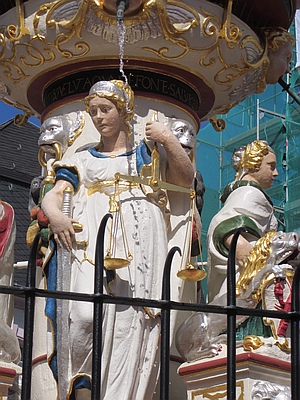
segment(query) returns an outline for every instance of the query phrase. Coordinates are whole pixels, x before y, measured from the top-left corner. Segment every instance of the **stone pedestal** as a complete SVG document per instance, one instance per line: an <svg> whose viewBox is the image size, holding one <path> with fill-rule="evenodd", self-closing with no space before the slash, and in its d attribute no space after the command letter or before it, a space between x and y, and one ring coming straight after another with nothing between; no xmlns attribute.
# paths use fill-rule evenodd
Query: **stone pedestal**
<svg viewBox="0 0 300 400"><path fill-rule="evenodd" d="M288 400L290 389L290 362L285 361L259 354L248 352L242 352L236 356L236 398L239 400L249 400L253 398L253 392L258 385L262 386L267 393L274 390L279 392L282 391L286 393ZM208 360L208 359L183 364L178 368L178 373L187 386L188 400L213 399L226 399L227 383L227 357L217 357Z"/></svg>
<svg viewBox="0 0 300 400"><path fill-rule="evenodd" d="M8 396L8 390L13 386L15 377L20 374L21 374L21 368L15 364L11 363L0 362L0 400L7 400Z"/></svg>

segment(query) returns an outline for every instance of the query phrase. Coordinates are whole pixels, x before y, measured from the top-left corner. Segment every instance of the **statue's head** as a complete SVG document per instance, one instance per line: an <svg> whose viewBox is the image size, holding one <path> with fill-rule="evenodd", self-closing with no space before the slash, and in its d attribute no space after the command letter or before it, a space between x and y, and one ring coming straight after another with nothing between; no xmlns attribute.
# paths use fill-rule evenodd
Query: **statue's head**
<svg viewBox="0 0 300 400"><path fill-rule="evenodd" d="M194 148L196 143L196 136L194 128L188 121L181 119L170 118L167 124L172 132L177 138L188 155L189 155Z"/></svg>
<svg viewBox="0 0 300 400"><path fill-rule="evenodd" d="M68 116L60 115L58 116L50 117L44 121L40 128L40 136L38 140L38 145L43 148L47 152L51 152L51 146L55 143L60 143L63 154L68 147L68 143L71 131L72 131L72 121Z"/></svg>
<svg viewBox="0 0 300 400"><path fill-rule="evenodd" d="M270 147L266 141L258 140L256 140L251 143L246 145L241 160L240 166L245 169L250 170L259 170L262 164L263 158L270 152L274 153L273 149Z"/></svg>
<svg viewBox="0 0 300 400"><path fill-rule="evenodd" d="M125 122L129 125L133 118L134 114L134 94L130 86L126 83L121 80L112 80L110 81L99 81L92 86L87 97L85 99L86 112L90 113L89 105L91 100L96 96L107 99L114 103L117 108L119 112L124 118Z"/></svg>
<svg viewBox="0 0 300 400"><path fill-rule="evenodd" d="M67 115L62 115L54 116L49 118L44 121L40 128L40 136L38 140L38 146L42 149L44 153L54 154L55 152L53 144L58 144L60 148L61 153L64 154L67 149L81 133L84 123L83 115L81 112L77 112L77 117L75 122Z"/></svg>
<svg viewBox="0 0 300 400"><path fill-rule="evenodd" d="M44 121L40 128L40 135L38 140L38 144L40 148L39 153L39 161L42 166L46 168L47 164L45 156L48 155L56 160L60 160L69 146L73 144L77 137L81 134L84 124L84 120L83 113L79 111L75 122L67 115L61 115L50 117Z"/></svg>
<svg viewBox="0 0 300 400"><path fill-rule="evenodd" d="M282 28L264 28L263 31L266 39L267 53L269 61L269 65L266 76L266 84L273 84L277 83L279 78L290 71L290 63L292 59L293 53L293 46L295 43L295 39L289 32Z"/></svg>
<svg viewBox="0 0 300 400"><path fill-rule="evenodd" d="M276 156L273 150L266 141L256 140L245 146L240 146L233 152L232 159L232 164L236 172L236 180L247 179L255 181L259 183L264 189L271 187L275 176L278 175L276 168Z"/></svg>

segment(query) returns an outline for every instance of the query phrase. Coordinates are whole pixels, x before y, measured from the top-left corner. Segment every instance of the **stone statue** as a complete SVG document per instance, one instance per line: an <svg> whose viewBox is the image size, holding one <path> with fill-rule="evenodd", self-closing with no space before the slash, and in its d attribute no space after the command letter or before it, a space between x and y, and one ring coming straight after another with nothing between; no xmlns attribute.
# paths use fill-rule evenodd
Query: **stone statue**
<svg viewBox="0 0 300 400"><path fill-rule="evenodd" d="M91 89L85 102L87 111L100 135L100 141L97 146L74 153L70 158L55 162L56 182L52 190L48 191L42 202L42 208L49 219L54 240L53 249L66 248L71 254L71 291L92 293L94 289L94 262L97 230L102 219L109 211L113 216L112 222L106 226L105 247L107 251L104 262L107 271L104 283L104 293L115 294L127 297L160 298L163 268L168 251L168 214L164 203L152 193L146 193L139 184L144 170L152 163L156 182L160 182L160 174L166 178L167 183L189 189L193 186L194 169L190 159L170 130L161 122L147 122L145 138L137 147L133 147L131 122L134 114L134 95L130 87L121 80L97 82ZM159 351L160 325L159 310L151 308L131 307L105 303L102 326L104 331L102 347L102 399L152 399L159 372ZM90 399L91 380L93 304L72 301L70 305L68 334L70 355L66 354L65 362L70 366L68 372L68 392L74 394L76 399ZM74 191L73 200L73 214L71 218L61 212L64 190L71 187ZM56 267L55 258L51 256L45 263L45 270ZM81 232L75 232L73 222L80 223L83 228ZM156 143L158 147L151 150L149 143ZM51 363L55 370L55 362L53 358ZM113 243L108 242L110 236Z"/></svg>
<svg viewBox="0 0 300 400"><path fill-rule="evenodd" d="M238 277L246 259L256 241L269 230L277 230L277 221L273 212L273 204L264 190L271 187L278 173L276 167L276 155L266 142L257 140L233 152L233 166L236 171L235 180L226 187L221 197L224 206L213 218L209 226L207 243L208 247L208 302L214 304L225 305L217 300L227 291L227 284L226 279L228 250L235 230L240 227L246 228L247 232L239 236L236 251L237 269L236 273Z"/></svg>
<svg viewBox="0 0 300 400"><path fill-rule="evenodd" d="M3 201L0 201L0 285L8 286L12 286L13 282L14 247L16 235L16 227L14 217L14 211L11 205ZM21 358L21 354L18 340L12 329L13 319L14 314L13 299L12 295L6 294L0 294L0 361L11 362L18 363Z"/></svg>
<svg viewBox="0 0 300 400"><path fill-rule="evenodd" d="M11 205L1 200L0 201L0 285L12 286L13 282L14 247L16 235L16 228L14 216L14 211ZM12 326L13 316L13 300L11 295L1 294L0 319L5 322L8 326Z"/></svg>
<svg viewBox="0 0 300 400"><path fill-rule="evenodd" d="M255 308L261 301L264 308L277 310L280 306L275 282L280 278L283 287L282 297L286 298L290 297L290 283L294 270L293 265L283 262L291 256L299 253L299 236L295 233L288 233L271 231L262 238L258 240L252 251L247 258L244 268L237 282L237 297L236 302L237 306L248 308ZM176 334L176 347L183 358L187 361L193 361L218 355L222 344L227 342L226 330L227 326L227 314L215 314L195 313L182 324ZM259 335L249 333L237 342L237 346L244 346L245 350L253 351L259 348L258 352L264 352L260 347L268 341L268 355L272 354L278 356L278 348L287 351L289 346L286 336L286 330L281 329L282 321L268 319L268 323L272 328L271 339L259 339ZM246 322L249 317L237 316L237 327ZM226 293L220 301L226 302ZM280 355L284 358L285 352ZM280 343L279 338L283 338Z"/></svg>
<svg viewBox="0 0 300 400"><path fill-rule="evenodd" d="M231 91L230 96L231 101L239 102L253 93L262 93L268 84L276 84L281 77L290 72L290 65L293 55L293 46L295 43L295 38L285 29L277 27L272 27L268 28L264 28L258 33L260 38L261 44L264 50L265 57L263 62L259 68L250 71L245 74L242 84L236 87ZM248 62L254 63L258 61L262 54L251 51L248 51Z"/></svg>
<svg viewBox="0 0 300 400"><path fill-rule="evenodd" d="M266 75L266 84L276 84L281 77L285 74L290 73L290 62L292 61L293 53L293 46L295 43L295 38L289 33L285 29L277 28L264 28L263 31L265 37L269 64Z"/></svg>
<svg viewBox="0 0 300 400"><path fill-rule="evenodd" d="M299 250L299 239L296 233L276 232L277 222L274 216L272 204L264 190L271 187L274 179L278 174L276 168L276 155L265 141L255 141L245 146L241 146L233 152L232 163L236 173L235 180L226 187L221 197L224 206L213 218L210 224L208 232L208 304L223 306L227 304L227 263L228 251L234 232L242 226L247 230L239 236L236 248L236 270L237 304L243 307L264 307L268 309L288 308L290 295L290 277L293 273L293 265L282 262L293 254L295 258ZM183 323L176 335L176 344L178 350L186 360L190 361L215 355L220 351L220 343L226 342L226 315L196 313ZM252 317L237 317L237 339L240 343L249 341L249 337L271 337L274 341L283 336L283 347L289 346L286 340L286 326L283 321L280 327L273 321L266 326L260 318ZM265 285L264 294L262 298L262 281ZM251 341L250 347L256 347Z"/></svg>
<svg viewBox="0 0 300 400"><path fill-rule="evenodd" d="M41 257L36 262L41 265L48 245L49 233L48 225L49 221L41 208L41 201L46 192L52 188L54 183L54 173L52 167L53 162L60 160L66 151L74 142L81 133L84 123L84 118L82 113L78 112L75 122L67 115L61 115L50 117L44 121L40 128L40 135L38 140L38 144L40 148L39 155L39 161L42 167L46 168L47 176L40 176L33 178L30 189L29 198L29 203L28 208L30 213L31 221L30 225L27 231L26 240L28 246L30 247L37 233L42 231L41 244L38 251Z"/></svg>
<svg viewBox="0 0 300 400"><path fill-rule="evenodd" d="M196 171L194 181L194 188L196 196L195 199L195 211L193 217L193 234L191 248L191 256L194 257L200 254L200 239L202 227L201 215L204 202L205 185L200 171ZM196 142L196 133L194 128L188 121L181 119L171 118L167 118L166 124L178 140L183 148L189 156L194 163L195 161L195 155L194 157Z"/></svg>

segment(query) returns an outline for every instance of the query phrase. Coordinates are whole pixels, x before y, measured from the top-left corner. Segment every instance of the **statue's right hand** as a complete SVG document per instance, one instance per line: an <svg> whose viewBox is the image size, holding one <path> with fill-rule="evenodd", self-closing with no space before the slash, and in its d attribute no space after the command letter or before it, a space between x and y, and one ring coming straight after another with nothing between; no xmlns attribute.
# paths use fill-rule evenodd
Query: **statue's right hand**
<svg viewBox="0 0 300 400"><path fill-rule="evenodd" d="M72 244L75 240L75 232L72 223L76 221L74 221L62 213L58 213L54 219L50 220L50 224L49 226L52 233L53 233L54 239L59 247L65 247L68 251L72 251Z"/></svg>

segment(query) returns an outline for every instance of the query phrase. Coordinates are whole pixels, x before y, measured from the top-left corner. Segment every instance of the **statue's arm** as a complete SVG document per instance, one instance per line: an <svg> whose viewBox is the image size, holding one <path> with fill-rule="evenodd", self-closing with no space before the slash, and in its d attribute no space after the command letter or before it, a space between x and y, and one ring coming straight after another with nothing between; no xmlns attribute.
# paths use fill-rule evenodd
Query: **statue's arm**
<svg viewBox="0 0 300 400"><path fill-rule="evenodd" d="M193 187L194 176L195 172L194 167L189 157L184 150L178 140L168 127L159 122L148 122L146 125L146 139L162 144L166 153L167 159L166 180L170 183L184 187L189 188Z"/></svg>
<svg viewBox="0 0 300 400"><path fill-rule="evenodd" d="M61 210L63 201L63 194L65 189L70 186L70 182L63 180L58 180L55 185L50 191L46 193L41 205L44 212L48 218L50 223L50 229L54 236L55 240L59 246L64 246L67 250L71 251L72 247L72 243L75 239L75 233L72 224L72 219L63 214Z"/></svg>
<svg viewBox="0 0 300 400"><path fill-rule="evenodd" d="M260 236L260 234L256 224L252 219L245 215L241 214L240 215L236 215L230 218L225 219L216 226L213 233L213 242L215 247L219 253L228 258L228 251L232 241L233 236L236 230L240 228L244 228L248 234L243 233L243 232L239 235L236 247L236 261L239 266L242 267L246 258L252 250L252 244L249 242L251 237L255 242Z"/></svg>
<svg viewBox="0 0 300 400"><path fill-rule="evenodd" d="M241 234L238 238L236 246L236 263L241 267L243 267L245 261L247 256L249 255L253 247L249 241ZM232 241L233 235L233 234L230 235L225 238L224 243L228 250L230 246Z"/></svg>

